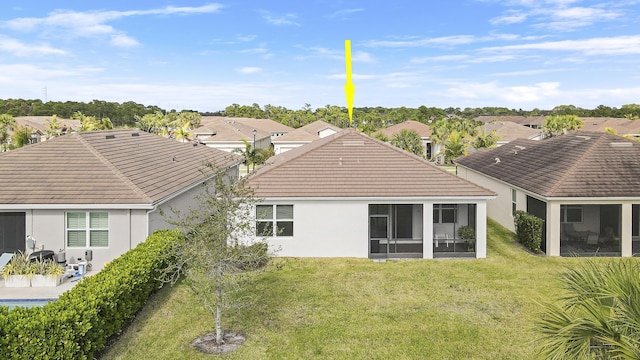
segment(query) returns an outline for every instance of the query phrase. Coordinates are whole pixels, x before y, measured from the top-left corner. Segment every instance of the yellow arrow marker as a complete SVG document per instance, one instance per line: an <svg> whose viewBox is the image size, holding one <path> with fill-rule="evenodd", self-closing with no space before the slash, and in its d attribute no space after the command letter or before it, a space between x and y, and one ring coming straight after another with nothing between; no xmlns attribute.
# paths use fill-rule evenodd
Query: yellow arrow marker
<svg viewBox="0 0 640 360"><path fill-rule="evenodd" d="M355 87L352 81L352 70L351 61L352 63L351 54L351 45L350 40L345 40L345 47L346 69L346 83L344 86L346 97L348 109L350 124L351 126L353 115L353 109L354 95Z"/></svg>

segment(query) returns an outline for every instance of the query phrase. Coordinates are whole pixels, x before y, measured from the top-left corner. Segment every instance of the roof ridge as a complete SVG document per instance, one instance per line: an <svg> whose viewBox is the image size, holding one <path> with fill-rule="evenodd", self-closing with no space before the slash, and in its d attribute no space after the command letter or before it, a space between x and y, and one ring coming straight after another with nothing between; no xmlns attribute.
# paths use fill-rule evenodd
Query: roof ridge
<svg viewBox="0 0 640 360"><path fill-rule="evenodd" d="M572 166L569 167L553 186L549 189L548 194L552 196L555 191L560 187L569 176L584 160L593 150L602 138L602 136L598 136L597 140L593 142L586 151L585 151L579 156L577 160L573 162ZM579 133L577 132L573 134L572 133L573 137L577 137ZM570 141L571 139L567 140L563 139L561 140ZM589 139L585 139L586 142Z"/></svg>
<svg viewBox="0 0 640 360"><path fill-rule="evenodd" d="M270 163L261 168L257 172L250 176L253 179L258 178L285 164L301 157L316 149L320 148L350 133L350 129L343 129L343 131L324 137L290 150L286 152L279 154L281 156L288 153L294 156L279 163ZM316 146L311 146L310 144L314 144Z"/></svg>
<svg viewBox="0 0 640 360"><path fill-rule="evenodd" d="M82 133L75 133L79 139L82 144L95 156L112 171L118 178L122 179L124 183L136 193L140 195L145 201L152 203L153 201L145 192L136 185L125 175L110 161L105 157L98 151L93 146L93 145L82 136Z"/></svg>

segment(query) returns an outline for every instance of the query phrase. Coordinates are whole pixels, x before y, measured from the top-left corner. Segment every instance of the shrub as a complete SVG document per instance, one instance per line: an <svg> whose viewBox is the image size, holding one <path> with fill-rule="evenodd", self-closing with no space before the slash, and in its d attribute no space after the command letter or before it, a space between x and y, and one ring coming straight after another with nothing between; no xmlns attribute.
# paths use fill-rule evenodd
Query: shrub
<svg viewBox="0 0 640 360"><path fill-rule="evenodd" d="M84 279L71 290L62 295L59 299L42 307L20 308L8 311L6 307L0 307L0 359L93 359L96 353L103 349L109 337L120 333L124 327L142 307L152 292L161 286L160 275L170 259L165 255L169 246L180 234L176 231L161 231L153 234L144 242L107 265L98 274Z"/></svg>
<svg viewBox="0 0 640 360"><path fill-rule="evenodd" d="M459 238L467 240L471 240L475 239L475 231L472 227L468 226L463 226L458 229L457 233Z"/></svg>
<svg viewBox="0 0 640 360"><path fill-rule="evenodd" d="M531 250L536 252L540 251L540 246L542 239L542 234L543 220L524 211L518 210L514 215L514 220L516 231L516 240L524 246Z"/></svg>

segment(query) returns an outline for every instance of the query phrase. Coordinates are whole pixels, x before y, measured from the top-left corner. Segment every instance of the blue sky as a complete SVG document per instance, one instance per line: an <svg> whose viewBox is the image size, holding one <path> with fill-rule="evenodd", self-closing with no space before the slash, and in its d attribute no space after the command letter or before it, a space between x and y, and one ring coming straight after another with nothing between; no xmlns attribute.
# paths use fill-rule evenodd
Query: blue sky
<svg viewBox="0 0 640 360"><path fill-rule="evenodd" d="M587 1L571 0L361 1L313 0L299 1L95 1L3 0L0 6L0 98L36 98L53 101L130 101L172 109L220 110L233 103L248 105L255 103L299 109L307 102L315 108L329 104L346 106L343 87L345 80L344 40L351 39L354 81L356 88L354 106L417 107L421 105L441 107L468 107L501 106L526 110L570 104L586 108L640 103L640 0Z"/></svg>

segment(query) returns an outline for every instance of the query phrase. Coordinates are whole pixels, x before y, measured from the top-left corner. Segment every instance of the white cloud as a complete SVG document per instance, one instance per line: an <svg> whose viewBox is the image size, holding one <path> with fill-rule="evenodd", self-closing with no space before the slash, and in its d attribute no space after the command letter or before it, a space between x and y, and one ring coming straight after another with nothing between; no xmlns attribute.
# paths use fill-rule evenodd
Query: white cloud
<svg viewBox="0 0 640 360"><path fill-rule="evenodd" d="M258 36L256 35L237 35L236 37L239 41L244 42L249 42L253 40Z"/></svg>
<svg viewBox="0 0 640 360"><path fill-rule="evenodd" d="M80 37L110 36L111 43L115 46L134 46L137 41L106 23L127 17L136 16L161 15L185 15L218 12L223 6L219 4L209 4L198 7L179 7L169 6L161 8L146 10L112 11L91 11L83 12L63 10L59 10L49 13L47 17L38 18L30 17L18 18L0 22L0 26L14 31L27 32L40 31L43 36L53 37L54 36L61 37L66 39Z"/></svg>
<svg viewBox="0 0 640 360"><path fill-rule="evenodd" d="M430 38L423 38L404 40L373 40L365 42L365 46L374 47L390 47L394 48L413 47L445 46L472 44L478 40L474 35L453 35L449 36Z"/></svg>
<svg viewBox="0 0 640 360"><path fill-rule="evenodd" d="M528 15L519 11L510 11L505 15L497 17L490 20L490 23L494 25L504 25L520 23L524 22L527 19Z"/></svg>
<svg viewBox="0 0 640 360"><path fill-rule="evenodd" d="M134 47L139 45L139 42L133 38L130 37L124 34L116 34L111 36L111 38L110 42L113 46L126 48L130 47Z"/></svg>
<svg viewBox="0 0 640 360"><path fill-rule="evenodd" d="M308 49L302 48L311 52L307 55L301 55L294 58L297 60L305 60L311 58L325 58L329 59L345 61L345 54L344 50L333 50L322 47L312 47ZM370 53L362 51L356 51L352 53L352 62L371 63L375 63L376 61L374 57Z"/></svg>
<svg viewBox="0 0 640 360"><path fill-rule="evenodd" d="M15 39L0 35L0 51L6 52L12 55L23 57L32 56L55 55L65 55L68 53L63 50L54 48L46 44L39 44L35 45L25 44Z"/></svg>
<svg viewBox="0 0 640 360"><path fill-rule="evenodd" d="M498 99L513 104L539 102L558 96L560 83L554 82L550 82L538 83L533 85L511 86L502 86L494 82L486 83L478 83L466 82L456 84L452 87L448 88L446 92L449 96L454 98L477 99Z"/></svg>
<svg viewBox="0 0 640 360"><path fill-rule="evenodd" d="M269 24L277 26L300 26L300 24L294 20L297 19L297 15L290 13L282 15L273 15L268 12L263 12L263 17Z"/></svg>
<svg viewBox="0 0 640 360"><path fill-rule="evenodd" d="M554 41L495 47L487 47L480 50L486 51L515 51L540 50L564 52L569 51L579 52L585 55L593 56L596 55L619 55L640 54L640 35L632 36L604 37L581 40L570 40Z"/></svg>
<svg viewBox="0 0 640 360"><path fill-rule="evenodd" d="M626 4L622 2L612 3L605 3L595 4L591 6L573 6L571 5L580 1L571 0L549 0L545 1L510 1L506 2L506 6L512 7L505 12L505 14L491 19L490 23L494 25L508 25L517 23L521 23L531 19L533 27L540 29L555 31L572 31L584 27L590 26L600 22L614 21L624 17L628 11L623 8L626 5L633 5L633 2Z"/></svg>
<svg viewBox="0 0 640 360"><path fill-rule="evenodd" d="M251 74L260 72L263 70L259 67L243 67L235 70L237 71L244 74Z"/></svg>
<svg viewBox="0 0 640 360"><path fill-rule="evenodd" d="M348 19L349 15L359 12L361 12L365 10L366 9L360 8L351 8L349 9L343 9L335 12L328 16L328 18L344 20Z"/></svg>
<svg viewBox="0 0 640 360"><path fill-rule="evenodd" d="M410 59L410 62L416 64L422 64L430 62L442 62L459 61L467 59L471 56L463 54L459 54L457 55L448 55L434 56L414 58Z"/></svg>

